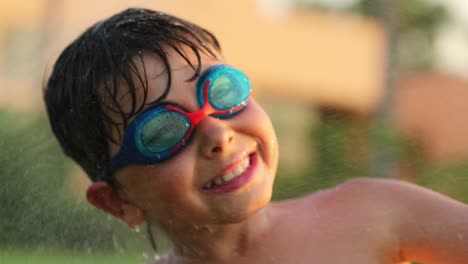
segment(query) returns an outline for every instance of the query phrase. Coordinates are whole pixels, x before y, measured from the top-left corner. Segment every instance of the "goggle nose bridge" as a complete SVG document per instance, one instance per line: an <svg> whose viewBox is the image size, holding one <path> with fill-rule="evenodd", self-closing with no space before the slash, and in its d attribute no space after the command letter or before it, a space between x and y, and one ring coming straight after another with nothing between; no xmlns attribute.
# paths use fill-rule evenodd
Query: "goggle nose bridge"
<svg viewBox="0 0 468 264"><path fill-rule="evenodd" d="M209 102L210 101L206 101L205 105L199 110L192 112L186 112L177 107L173 106L167 106L166 109L168 110L177 112L187 116L191 123L191 126L195 127L197 124L205 118L211 115L216 114L222 111L218 111L213 108Z"/></svg>
<svg viewBox="0 0 468 264"><path fill-rule="evenodd" d="M198 110L193 112L186 112L174 106L167 106L166 109L169 110L178 112L188 117L191 123L191 126L194 127L201 121L208 116L214 114L215 114L220 111L218 111L211 106L211 101L210 103L208 95L208 91L210 84L210 80L206 80L206 81L203 87L203 92L204 104L201 109Z"/></svg>

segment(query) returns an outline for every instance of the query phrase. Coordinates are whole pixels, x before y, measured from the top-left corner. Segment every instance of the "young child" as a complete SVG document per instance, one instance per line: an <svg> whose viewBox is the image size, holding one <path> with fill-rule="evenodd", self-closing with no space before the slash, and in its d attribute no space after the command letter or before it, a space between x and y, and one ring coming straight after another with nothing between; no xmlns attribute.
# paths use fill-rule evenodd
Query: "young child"
<svg viewBox="0 0 468 264"><path fill-rule="evenodd" d="M436 193L411 184L391 180L359 179L349 181L334 188L296 199L279 202L270 202L278 158L278 147L274 130L269 118L251 94L250 81L243 72L224 63L218 41L211 33L191 23L169 15L144 9L128 9L94 25L68 46L58 58L46 87L44 96L52 129L66 154L78 163L93 181L87 191L88 202L134 227L146 221L162 229L172 243L172 248L156 263L274 263L385 264L413 261L432 263L457 264L468 263L468 206Z"/></svg>

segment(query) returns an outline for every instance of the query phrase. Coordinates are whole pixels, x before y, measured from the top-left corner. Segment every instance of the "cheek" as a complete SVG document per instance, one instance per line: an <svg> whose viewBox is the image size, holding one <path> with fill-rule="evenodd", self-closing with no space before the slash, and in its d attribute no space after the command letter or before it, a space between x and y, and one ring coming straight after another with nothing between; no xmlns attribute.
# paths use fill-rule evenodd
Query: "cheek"
<svg viewBox="0 0 468 264"><path fill-rule="evenodd" d="M199 199L196 195L194 180L194 160L190 159L190 155L185 155L190 152L190 149L185 149L172 159L159 166L140 166L138 171L134 171L133 177L137 179L130 183L127 182L126 188L129 195L129 199L137 206L143 210L148 219L153 222L162 223L170 219L176 219L186 212L191 212L200 207L199 205Z"/></svg>
<svg viewBox="0 0 468 264"><path fill-rule="evenodd" d="M276 139L276 136L271 120L268 115L260 105L253 99L252 98L246 110L247 114L247 118L251 118L252 127L256 127L254 128L259 129L258 131L262 133L264 137L268 137Z"/></svg>
<svg viewBox="0 0 468 264"><path fill-rule="evenodd" d="M265 152L267 156L267 161L272 167L276 168L278 160L278 144L276 134L274 128L270 119L268 115L258 103L252 99L252 101L249 106L246 110L246 116L245 118L248 123L245 127L247 133L253 136L260 141L261 147Z"/></svg>
<svg viewBox="0 0 468 264"><path fill-rule="evenodd" d="M152 197L160 194L160 190L165 190L160 186L164 186L168 187L173 185L172 182L176 175L180 174L176 171L168 169L164 169L164 166L154 165L145 166L139 165L137 166L133 166L126 168L116 175L119 182L123 187L127 198L138 203L142 201L151 199Z"/></svg>
<svg viewBox="0 0 468 264"><path fill-rule="evenodd" d="M166 166L162 168L148 166L143 173L146 182L143 188L147 188L147 193L153 196L157 199L166 201L170 199L174 199L181 196L181 194L186 193L191 189L193 176L192 178L193 171L191 168L190 163L182 161L178 161L181 163L176 162L178 166ZM182 166L179 164L185 164Z"/></svg>

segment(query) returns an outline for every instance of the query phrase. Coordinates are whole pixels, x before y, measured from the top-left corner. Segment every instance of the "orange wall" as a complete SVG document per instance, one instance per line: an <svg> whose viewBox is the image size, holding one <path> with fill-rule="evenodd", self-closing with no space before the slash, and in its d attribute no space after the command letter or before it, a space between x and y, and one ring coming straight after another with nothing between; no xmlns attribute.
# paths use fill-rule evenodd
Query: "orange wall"
<svg viewBox="0 0 468 264"><path fill-rule="evenodd" d="M23 0L19 1L2 1L0 4L0 31L6 26L14 24L17 25L29 26L33 26L37 25L38 21L43 17L44 9L46 5L46 0Z"/></svg>

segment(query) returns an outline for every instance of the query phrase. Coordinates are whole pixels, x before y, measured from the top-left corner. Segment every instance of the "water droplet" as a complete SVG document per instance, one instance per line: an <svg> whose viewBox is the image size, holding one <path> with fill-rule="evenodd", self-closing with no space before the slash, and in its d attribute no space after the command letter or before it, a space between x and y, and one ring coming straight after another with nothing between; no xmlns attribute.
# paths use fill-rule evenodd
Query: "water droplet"
<svg viewBox="0 0 468 264"><path fill-rule="evenodd" d="M112 241L114 249L118 252L123 252L124 250L122 246L120 244L116 235L114 235L116 234L112 235Z"/></svg>
<svg viewBox="0 0 468 264"><path fill-rule="evenodd" d="M214 228L213 227L208 225L208 226L205 227L206 229L209 233L213 233L214 232Z"/></svg>

